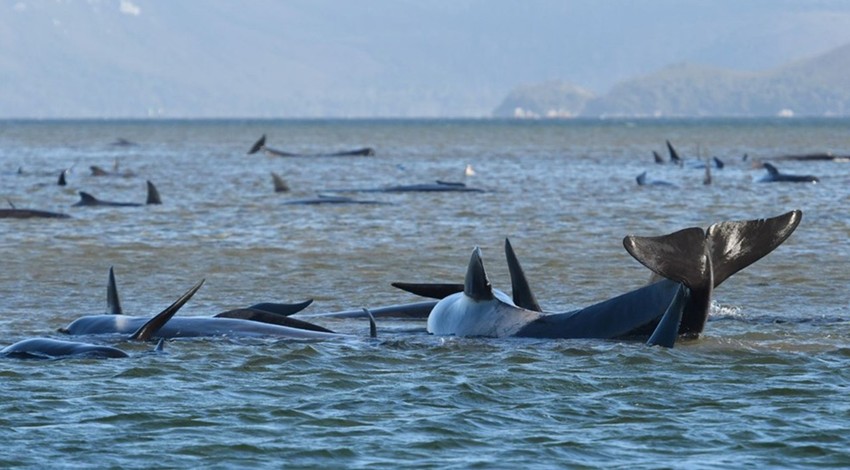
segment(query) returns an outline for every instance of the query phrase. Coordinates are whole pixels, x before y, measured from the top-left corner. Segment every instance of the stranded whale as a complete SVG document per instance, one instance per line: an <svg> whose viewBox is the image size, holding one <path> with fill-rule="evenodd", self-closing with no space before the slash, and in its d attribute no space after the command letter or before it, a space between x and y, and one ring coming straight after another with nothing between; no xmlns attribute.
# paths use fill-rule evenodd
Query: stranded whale
<svg viewBox="0 0 850 470"><path fill-rule="evenodd" d="M816 183L820 181L816 176L808 175L795 175L782 173L773 165L764 161L763 166L767 170L768 174L759 179L758 182L807 182Z"/></svg>
<svg viewBox="0 0 850 470"><path fill-rule="evenodd" d="M159 329L158 336L168 338L225 336L246 337L283 337L301 339L326 339L346 337L351 335L335 333L318 325L288 317L309 305L311 301L298 304L283 304L261 303L250 307L223 312L213 317L179 317L173 318ZM125 334L133 331L148 320L144 317L123 315L115 286L114 275L110 269L110 281L107 294L107 303L111 314L82 316L58 331L68 334L75 335Z"/></svg>
<svg viewBox="0 0 850 470"><path fill-rule="evenodd" d="M81 199L72 206L76 207L136 207L145 205L162 204L162 202L158 191L151 181L147 181L147 198L145 204L129 202L116 202L99 200L90 194L82 191L79 192Z"/></svg>
<svg viewBox="0 0 850 470"><path fill-rule="evenodd" d="M81 342L59 340L50 338L33 338L17 342L0 350L0 355L13 358L52 359L74 357L115 358L121 358L130 356L126 352L114 347ZM201 280L163 311L142 324L128 338L135 341L146 341L158 335L159 331L194 294L200 288L205 280ZM161 340L156 350L162 350L162 342Z"/></svg>
<svg viewBox="0 0 850 470"><path fill-rule="evenodd" d="M801 211L792 211L774 218L723 222L713 225L707 230L691 228L660 237L626 237L623 244L629 253L660 277L648 285L583 309L561 313L542 313L509 242L505 246L512 283L513 299L495 291L492 296L499 303L493 303L486 293L487 280L475 251L464 284L422 284L392 283L396 287L423 296L444 299L454 295L454 300L441 307L444 311L432 321L429 316L429 330L442 334L456 334L482 336L524 336L540 338L613 338L645 339L655 337L654 344L662 344L671 322L676 321L677 311L681 306L681 317L677 322L678 336L695 337L702 332L707 318L713 289L726 279L769 253L785 241L797 227L802 217ZM476 295L491 303L489 310L474 306ZM473 277L473 289L468 289L470 272L474 268L483 271ZM477 312L480 318L465 318L464 309Z"/></svg>
<svg viewBox="0 0 850 470"><path fill-rule="evenodd" d="M285 152L265 146L266 138L265 133L261 138L256 141L246 154L253 154L262 151L266 154L271 156L290 157L324 157L347 156L375 156L375 151L372 147L367 147L350 150L326 153L305 154Z"/></svg>

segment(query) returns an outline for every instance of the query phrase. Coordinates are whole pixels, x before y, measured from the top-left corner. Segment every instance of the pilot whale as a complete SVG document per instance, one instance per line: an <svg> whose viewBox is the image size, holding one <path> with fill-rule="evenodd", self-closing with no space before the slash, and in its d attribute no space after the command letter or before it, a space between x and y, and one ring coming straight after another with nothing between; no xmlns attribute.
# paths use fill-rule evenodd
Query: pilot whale
<svg viewBox="0 0 850 470"><path fill-rule="evenodd" d="M653 320L658 319L658 325L646 344L673 347L676 341L679 324L688 293L683 284L677 287L667 299L669 304L663 311L652 311L633 302L621 302L615 306L625 306L634 308L613 308L610 301L601 307L584 309L559 318L558 324L552 328L557 334L541 334L539 321L547 317L544 313L518 305L523 303L492 287L483 267L480 250L477 246L473 251L467 270L463 291L448 296L439 301L428 316L426 329L430 334L472 337L508 337L587 338L609 339L618 337Z"/></svg>
<svg viewBox="0 0 850 470"><path fill-rule="evenodd" d="M233 337L282 337L300 339L326 339L351 337L351 335L337 333L317 325L301 320L287 317L309 305L311 301L300 304L284 304L260 303L247 308L232 310L220 313L213 317L175 317L162 326L157 333L159 337L174 338L226 336ZM124 315L120 305L113 270L110 268L110 280L107 292L107 303L111 314L82 316L58 331L71 335L125 334L134 331L147 321L146 317ZM374 329L374 319L370 318L370 323Z"/></svg>
<svg viewBox="0 0 850 470"><path fill-rule="evenodd" d="M247 153L249 155L262 151L266 154L271 156L290 157L327 157L350 156L375 156L375 151L373 148L369 147L360 148L352 150L348 150L328 153L304 154L287 152L271 148L266 146L266 136L264 133L252 146Z"/></svg>
<svg viewBox="0 0 850 470"><path fill-rule="evenodd" d="M6 208L0 209L0 218L14 218L19 219L42 218L70 218L70 215L64 213L60 213L42 210L32 209L17 208L12 202L7 200L11 208Z"/></svg>
<svg viewBox="0 0 850 470"><path fill-rule="evenodd" d="M332 330L289 316L301 311L312 303L311 299L300 303L290 304L265 302L246 307L229 310L219 313L212 317L178 317L171 320L161 334L170 337L220 336L226 327L245 330L245 335L262 335L263 326L253 327L250 323L270 324L268 336L282 336L289 330L275 330L273 326L332 334ZM126 333L142 323L144 318L125 315L121 304L114 273L114 269L110 266L107 289L107 306L108 314L83 316L59 332L75 335L90 334L105 334ZM246 326L241 322L250 322Z"/></svg>
<svg viewBox="0 0 850 470"><path fill-rule="evenodd" d="M151 181L146 181L147 187L147 198L145 204L129 202L116 202L100 200L88 193L80 191L79 194L81 198L77 203L73 204L74 207L106 207L136 207L145 205L162 204L162 202L158 191Z"/></svg>
<svg viewBox="0 0 850 470"><path fill-rule="evenodd" d="M775 166L765 161L763 164L768 173L758 180L758 182L801 182L818 183L819 179L815 176L811 175L797 175L781 173Z"/></svg>
<svg viewBox="0 0 850 470"><path fill-rule="evenodd" d="M469 270L465 284L426 284L392 283L397 287L415 294L444 300L453 296L454 300L441 306L448 312L429 320L429 329L444 334L502 335L553 338L647 339L653 344L671 345L668 328L676 322L678 337L695 338L703 331L714 288L730 276L765 256L785 241L801 222L802 213L796 210L772 218L717 223L704 230L697 226L660 237L624 237L624 246L631 255L654 272L656 276L650 284L583 309L561 313L543 313L529 287L524 273L508 240L504 243L512 283L513 301L502 293L494 292L493 297L499 302L496 307L474 308L476 292L484 292L484 298L491 302L486 291L486 276L477 273L479 288L470 290ZM469 310L486 311L490 314L466 320L465 315ZM469 269L482 269L474 251Z"/></svg>
<svg viewBox="0 0 850 470"><path fill-rule="evenodd" d="M126 352L115 347L82 342L59 340L51 338L32 338L17 342L0 350L0 356L13 358L30 359L54 359L74 357L109 358L123 358L129 356ZM195 293L205 281L201 280L167 308L141 325L129 336L129 340L138 341L146 341L156 336L160 330ZM162 338L156 348L157 352L162 350Z"/></svg>

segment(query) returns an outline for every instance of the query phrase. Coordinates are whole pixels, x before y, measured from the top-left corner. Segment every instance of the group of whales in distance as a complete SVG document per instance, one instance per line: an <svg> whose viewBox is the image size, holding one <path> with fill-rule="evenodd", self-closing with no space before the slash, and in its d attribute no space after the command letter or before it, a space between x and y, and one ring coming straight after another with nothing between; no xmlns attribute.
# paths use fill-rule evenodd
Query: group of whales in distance
<svg viewBox="0 0 850 470"><path fill-rule="evenodd" d="M251 147L247 153L249 155L254 154L261 151L267 155L285 157L332 157L355 156L375 156L375 150L370 147L358 148L358 149L324 153L293 153L275 149L266 146L266 136L264 133Z"/></svg>
<svg viewBox="0 0 850 470"><path fill-rule="evenodd" d="M504 244L511 279L512 297L493 288L484 270L480 249L476 247L473 251L463 284L393 283L396 287L422 296L440 299L427 318L427 331L436 335L484 337L580 338L597 339L640 339L651 345L672 347L678 337L695 338L702 333L707 319L714 289L730 276L765 256L784 242L798 226L802 217L801 211L796 210L772 218L743 221L729 221L713 224L707 229L692 227L659 237L625 236L623 243L628 253L654 273L655 277L648 285L579 310L561 313L544 313L530 289L529 284L509 241Z"/></svg>
<svg viewBox="0 0 850 470"><path fill-rule="evenodd" d="M615 340L640 339L651 345L673 347L679 337L696 338L703 332L714 289L732 275L770 253L787 239L800 223L802 212L795 210L773 218L715 223L707 229L692 227L659 237L626 236L623 242L627 252L657 276L648 285L575 311L547 313L541 309L509 240L505 240L505 252L511 279L512 297L492 287L484 269L480 248L474 248L463 284L426 284L392 283L395 287L438 300L350 311L313 314L312 317L341 317L368 316L370 323L370 337L376 337L375 316L427 318L427 333L469 337L518 337L564 339L582 338ZM222 336L227 337L272 337L315 340L356 337L350 334L337 333L304 320L291 318L309 305L311 300L293 304L262 303L207 316L174 317L175 313L195 294L204 282L200 281L164 311L152 318L125 315L121 307L113 269L110 268L107 292L108 314L82 316L58 331L72 336L115 335L136 340ZM34 338L16 343L0 351L1 355L14 358L126 357L128 353L109 346L47 338Z"/></svg>
<svg viewBox="0 0 850 470"><path fill-rule="evenodd" d="M773 164L766 162L758 162L755 166L764 168L768 173L754 181L761 183L779 182L810 183L816 183L820 181L818 177L811 175L801 175L782 173ZM834 161L849 161L850 157L837 156L830 154L816 153L818 154L794 155L788 155L775 158L780 160L817 161L821 160ZM719 158L714 157L708 162L696 162L688 166L694 168L705 168L706 174L704 184L712 184L711 168L723 169L725 165ZM649 179L646 170L636 177L636 181L639 186L659 186L678 187L674 183L663 180ZM666 143L670 157L669 163L679 166L684 166L684 161L668 139ZM655 163L662 164L668 163L657 151L653 151ZM747 159L749 155L745 154L743 158Z"/></svg>

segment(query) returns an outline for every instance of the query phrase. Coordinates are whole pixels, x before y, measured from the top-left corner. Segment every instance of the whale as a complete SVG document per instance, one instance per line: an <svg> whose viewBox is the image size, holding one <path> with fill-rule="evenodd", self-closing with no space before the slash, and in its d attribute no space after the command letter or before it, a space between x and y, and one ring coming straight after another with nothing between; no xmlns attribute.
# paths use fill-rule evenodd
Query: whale
<svg viewBox="0 0 850 470"><path fill-rule="evenodd" d="M391 203L387 202L374 200L363 200L345 196L339 196L322 194L318 194L315 198L296 199L287 201L283 204L288 205L369 205L387 205Z"/></svg>
<svg viewBox="0 0 850 470"><path fill-rule="evenodd" d="M119 202L107 201L98 199L86 192L80 191L79 194L81 199L76 203L71 206L76 207L138 207L146 205L153 205L162 204L161 198L158 191L151 181L146 181L147 187L147 198L145 203L123 202Z"/></svg>
<svg viewBox="0 0 850 470"><path fill-rule="evenodd" d="M683 284L674 290L665 309L660 312L645 308L634 302L625 302L615 299L606 303L560 316L554 325L547 323L552 317L528 306L519 297L512 298L500 290L493 288L484 270L480 248L475 246L469 262L462 292L449 295L438 302L428 316L426 328L429 334L446 336L503 338L508 337L556 338L561 339L579 338L614 339L657 319L658 324L646 344L673 347L677 338L679 324L689 292Z"/></svg>
<svg viewBox="0 0 850 470"><path fill-rule="evenodd" d="M110 346L72 341L59 340L51 338L30 338L13 344L0 350L0 356L21 359L54 359L74 357L105 358L125 358L130 356L123 350Z"/></svg>
<svg viewBox="0 0 850 470"><path fill-rule="evenodd" d="M293 303L278 303L264 302L245 307L236 308L215 314L211 318L230 318L246 320L289 327L330 333L332 331L322 327L290 316L303 310L312 304L313 300L309 299L303 302ZM125 314L121 304L114 272L114 267L110 267L108 275L107 290L107 314L112 316ZM182 318L176 318L175 323L185 323ZM197 323L194 319L188 322Z"/></svg>
<svg viewBox="0 0 850 470"><path fill-rule="evenodd" d="M647 178L647 171L644 171L636 177L636 181L638 186L655 186L676 187L675 184L668 181L662 180L652 180Z"/></svg>
<svg viewBox="0 0 850 470"><path fill-rule="evenodd" d="M405 185L396 185L379 188L359 188L330 190L327 192L369 192L392 193L419 192L455 192L476 193L487 192L483 189L468 186L462 182L454 182L439 180L432 183L424 183Z"/></svg>
<svg viewBox="0 0 850 470"><path fill-rule="evenodd" d="M309 154L297 153L293 153L275 149L266 146L266 136L264 133L252 146L247 153L249 155L257 153L261 151L267 155L283 157L329 157L352 156L375 156L375 150L370 147L366 147L349 150L325 153L315 153Z"/></svg>
<svg viewBox="0 0 850 470"><path fill-rule="evenodd" d="M531 291L526 277L509 241L504 242L514 297L509 298L503 293L492 294L501 303L488 311L496 312L495 319L480 320L491 329L482 336L497 334L522 337L557 338L639 339L661 345L671 345L668 328L677 317L677 336L689 339L697 338L703 331L707 319L714 288L734 274L767 255L787 240L801 222L802 211L794 210L772 218L722 222L711 225L707 230L693 227L659 237L626 236L623 240L625 250L654 273L647 285L582 309L559 313L544 313ZM461 331L458 311L468 310L475 303L461 297L468 290L468 279L464 284L392 283L394 287L425 297L444 299L454 296L457 305L448 307L448 320L435 319L434 330L445 334L482 333L466 324ZM476 266L475 251L468 269L484 269ZM485 276L478 274L480 285L488 283ZM525 311L519 312L513 309L509 301Z"/></svg>
<svg viewBox="0 0 850 470"><path fill-rule="evenodd" d="M63 219L72 217L69 214L54 212L43 210L34 209L16 208L12 202L7 200L11 208L0 208L0 218L28 219L35 218L58 218Z"/></svg>
<svg viewBox="0 0 850 470"><path fill-rule="evenodd" d="M337 333L302 320L286 317L297 312L303 303L290 308L280 304L262 303L243 309L237 309L220 313L212 317L193 316L172 318L158 330L157 335L166 338L229 337L274 337L300 339L328 339L352 337L352 335ZM110 282L107 294L108 309L114 313L106 314L81 316L57 331L70 335L104 335L127 334L134 331L147 321L147 317L125 315L120 307L114 282ZM374 319L370 317L370 324L374 324Z"/></svg>
<svg viewBox="0 0 850 470"><path fill-rule="evenodd" d="M775 166L765 161L762 166L767 170L767 174L756 181L761 182L792 182L815 183L820 182L818 177L810 175L798 175L781 173Z"/></svg>
<svg viewBox="0 0 850 470"><path fill-rule="evenodd" d="M118 348L110 346L83 342L62 340L51 338L29 338L15 343L0 350L0 356L9 358L24 359L100 358L127 358L129 354ZM147 341L158 336L159 331L196 292L204 283L203 278L163 311L143 323L129 335L128 340L135 341ZM163 341L161 337L155 351L161 351L163 347Z"/></svg>

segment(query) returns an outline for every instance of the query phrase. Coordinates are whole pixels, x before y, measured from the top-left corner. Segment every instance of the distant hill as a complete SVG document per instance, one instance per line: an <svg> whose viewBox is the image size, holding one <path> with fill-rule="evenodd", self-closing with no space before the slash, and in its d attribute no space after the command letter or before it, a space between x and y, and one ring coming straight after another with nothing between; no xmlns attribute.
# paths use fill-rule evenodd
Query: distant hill
<svg viewBox="0 0 850 470"><path fill-rule="evenodd" d="M517 88L493 111L495 116L524 116L517 109L528 110L524 115L552 116L559 115L550 111L564 109L567 102L576 116L705 116L850 116L850 43L817 57L792 63L773 69L760 72L747 72L689 64L672 65L649 75L621 82L604 95L596 97L576 94L577 87L558 82Z"/></svg>

